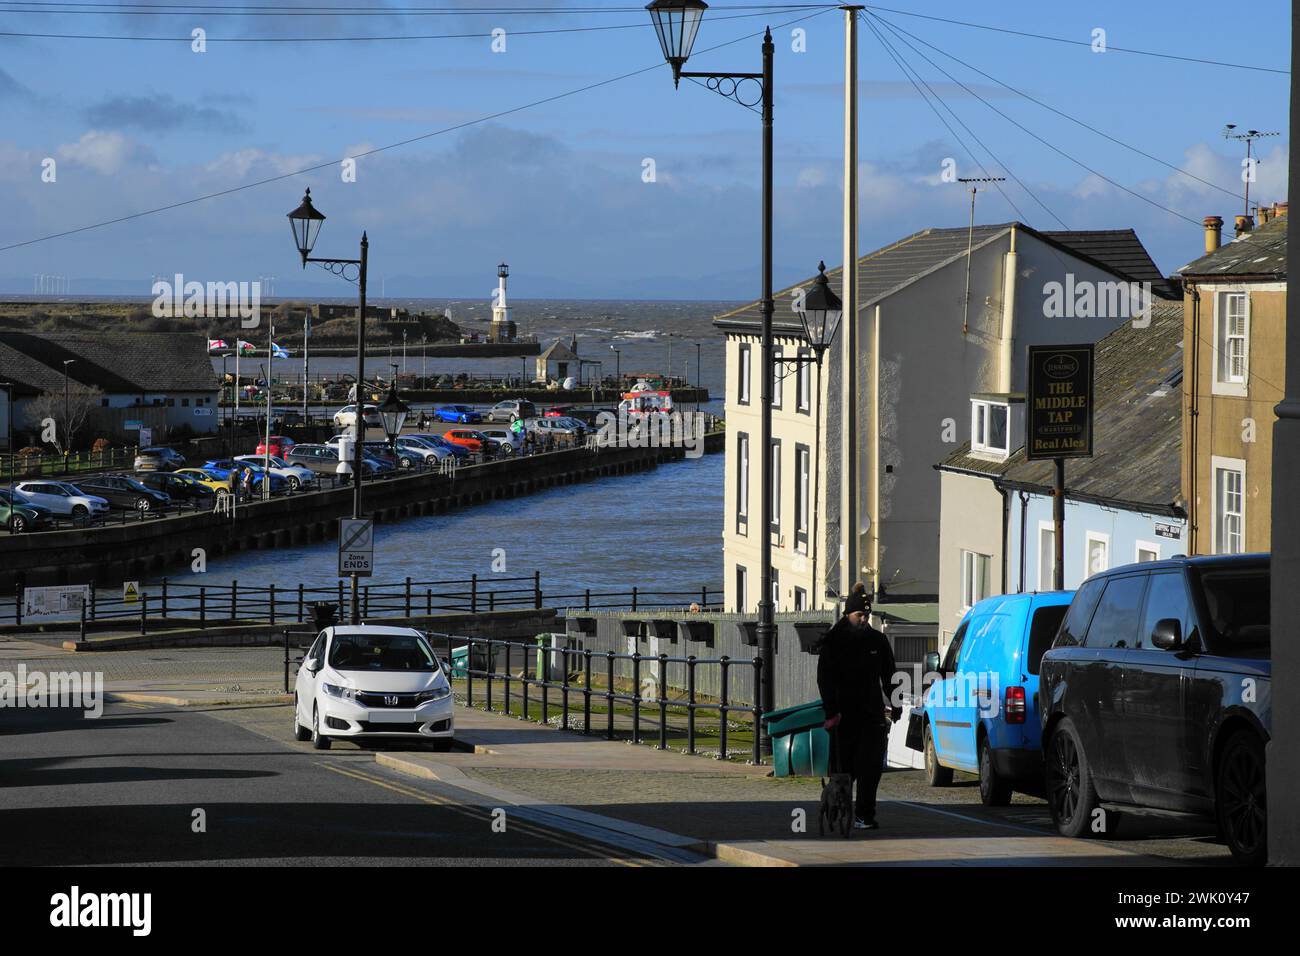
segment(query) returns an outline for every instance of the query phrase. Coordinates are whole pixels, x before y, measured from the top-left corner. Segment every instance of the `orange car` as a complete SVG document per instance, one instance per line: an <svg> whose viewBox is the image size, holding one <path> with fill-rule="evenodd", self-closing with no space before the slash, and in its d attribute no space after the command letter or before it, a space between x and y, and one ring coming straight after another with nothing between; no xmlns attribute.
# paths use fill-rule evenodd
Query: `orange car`
<svg viewBox="0 0 1300 956"><path fill-rule="evenodd" d="M450 429L442 436L449 442L464 447L472 453L481 453L488 442L485 435L475 429Z"/></svg>

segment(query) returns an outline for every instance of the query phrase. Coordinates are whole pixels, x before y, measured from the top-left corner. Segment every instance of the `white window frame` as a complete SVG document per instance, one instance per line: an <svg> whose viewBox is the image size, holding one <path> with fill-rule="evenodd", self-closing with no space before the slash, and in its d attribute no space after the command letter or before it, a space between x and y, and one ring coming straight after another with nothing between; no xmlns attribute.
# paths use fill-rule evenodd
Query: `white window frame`
<svg viewBox="0 0 1300 956"><path fill-rule="evenodd" d="M967 610L975 604L991 595L989 593L975 594L976 587L974 571L979 565L978 559L984 559L985 590L989 591L991 587L991 580L992 556L978 552L960 548L961 576L961 598L963 610Z"/></svg>
<svg viewBox="0 0 1300 956"><path fill-rule="evenodd" d="M1084 547L1084 557L1083 564L1084 572L1083 579L1085 580L1095 574L1108 570L1111 566L1111 535L1103 532L1089 530L1085 531ZM1091 547L1094 542L1102 544L1105 550L1105 567L1092 568L1090 564Z"/></svg>
<svg viewBox="0 0 1300 956"><path fill-rule="evenodd" d="M808 610L807 591L800 587L793 588L793 596L794 608L795 612Z"/></svg>
<svg viewBox="0 0 1300 956"><path fill-rule="evenodd" d="M1039 520L1038 525L1037 545L1038 551L1038 585L1037 590L1041 592L1054 590L1055 552L1055 525L1053 521ZM1052 542L1052 551L1048 554L1044 555L1044 532L1050 533ZM1049 570L1048 579L1044 580L1044 557L1048 558L1047 565Z"/></svg>
<svg viewBox="0 0 1300 956"><path fill-rule="evenodd" d="M809 553L809 544L812 502L811 497L811 453L808 446L796 443L794 467L795 483L795 551L805 555Z"/></svg>
<svg viewBox="0 0 1300 956"><path fill-rule="evenodd" d="M1211 484L1212 488L1211 511L1211 553L1242 553L1247 550L1246 531L1246 463L1244 459L1224 457L1215 455L1211 459ZM1220 472L1237 472L1240 476L1240 499L1241 503L1239 515L1241 552L1224 552L1221 547L1221 523L1224 516L1220 513L1219 504L1220 497L1219 482Z"/></svg>
<svg viewBox="0 0 1300 956"><path fill-rule="evenodd" d="M769 527L774 541L779 541L781 530L781 517L782 513L781 500L782 482L781 475L782 453L782 442L780 438L772 438L770 450L771 460L772 491L771 502L772 512L769 518Z"/></svg>
<svg viewBox="0 0 1300 956"><path fill-rule="evenodd" d="M738 385L737 402L741 405L749 405L751 400L752 349L749 343L740 343L738 347L739 351L738 362Z"/></svg>
<svg viewBox="0 0 1300 956"><path fill-rule="evenodd" d="M1212 394L1244 397L1248 395L1250 344L1251 304L1249 291L1242 289L1226 289L1216 291L1214 297L1214 322L1212 376ZM1230 337L1241 339L1241 373L1233 376L1229 370L1225 375L1225 368L1230 359L1228 348L1229 337L1227 329L1227 303L1230 298L1235 299L1240 298L1244 305L1243 326L1242 335Z"/></svg>
<svg viewBox="0 0 1300 956"><path fill-rule="evenodd" d="M741 613L747 613L748 570L747 566L738 563L735 567L736 574L735 579L737 589L736 602L736 610Z"/></svg>
<svg viewBox="0 0 1300 956"><path fill-rule="evenodd" d="M1147 551L1152 552L1155 556L1153 560L1157 561L1161 560L1161 548L1159 543L1139 539L1135 542L1134 557L1134 563L1145 563L1141 555L1143 551Z"/></svg>
<svg viewBox="0 0 1300 956"><path fill-rule="evenodd" d="M1009 454L1010 436L1010 406L1006 403L971 399L971 447L972 451L1006 458ZM987 440L990 433L989 425L991 417L990 413L993 408L1001 408L1006 416L1006 426L1004 432L1007 444L1002 447L991 445ZM983 412L983 423L981 427L980 412Z"/></svg>
<svg viewBox="0 0 1300 956"><path fill-rule="evenodd" d="M747 536L748 528L750 483L750 455L751 439L749 433L739 432L737 436L737 486L736 517L736 534Z"/></svg>
<svg viewBox="0 0 1300 956"><path fill-rule="evenodd" d="M783 379L785 373L783 359L784 355L783 346L779 344L773 344L772 383L772 407L779 410L782 406L783 400Z"/></svg>
<svg viewBox="0 0 1300 956"><path fill-rule="evenodd" d="M796 387L796 413L811 414L811 350L807 348L798 348L796 355L802 360L797 364Z"/></svg>

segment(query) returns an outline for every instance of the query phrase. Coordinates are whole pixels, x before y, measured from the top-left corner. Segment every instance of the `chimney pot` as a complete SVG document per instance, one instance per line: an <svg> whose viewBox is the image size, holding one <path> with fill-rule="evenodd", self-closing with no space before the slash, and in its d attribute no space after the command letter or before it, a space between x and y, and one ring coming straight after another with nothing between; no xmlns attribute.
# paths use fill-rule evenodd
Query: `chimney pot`
<svg viewBox="0 0 1300 956"><path fill-rule="evenodd" d="M1235 233L1238 238L1251 231L1253 227L1253 220L1251 216L1242 214L1235 216Z"/></svg>
<svg viewBox="0 0 1300 956"><path fill-rule="evenodd" d="M1268 207L1260 205L1257 210L1258 221L1259 225L1265 225L1272 217L1272 210Z"/></svg>
<svg viewBox="0 0 1300 956"><path fill-rule="evenodd" d="M1221 231L1223 224L1223 218L1217 215L1204 217L1203 222L1205 233L1205 250L1207 254L1215 251L1221 246Z"/></svg>

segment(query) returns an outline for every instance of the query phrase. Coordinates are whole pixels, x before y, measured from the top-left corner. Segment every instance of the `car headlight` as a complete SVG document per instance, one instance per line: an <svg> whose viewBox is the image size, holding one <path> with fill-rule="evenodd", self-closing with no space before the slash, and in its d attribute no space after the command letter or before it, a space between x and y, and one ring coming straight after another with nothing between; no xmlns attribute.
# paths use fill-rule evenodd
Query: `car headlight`
<svg viewBox="0 0 1300 956"><path fill-rule="evenodd" d="M356 694L356 690L352 688L348 688L323 682L322 689L329 695L340 699L355 700Z"/></svg>
<svg viewBox="0 0 1300 956"><path fill-rule="evenodd" d="M416 700L417 704L445 699L451 695L451 690L450 686L443 685L417 694Z"/></svg>

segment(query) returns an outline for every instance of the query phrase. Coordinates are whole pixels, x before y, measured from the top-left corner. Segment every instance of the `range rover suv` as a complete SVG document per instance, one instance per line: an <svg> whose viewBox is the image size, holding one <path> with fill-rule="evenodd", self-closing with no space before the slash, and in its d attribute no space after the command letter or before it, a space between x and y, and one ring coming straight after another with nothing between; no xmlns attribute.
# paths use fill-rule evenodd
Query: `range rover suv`
<svg viewBox="0 0 1300 956"><path fill-rule="evenodd" d="M1076 838L1107 832L1101 802L1214 816L1224 840L1239 861L1262 865L1266 857L1265 748L1271 725L1270 598L1269 555L1258 554L1175 559L1120 567L1091 577L1080 587L1041 666L1040 687L1047 797L1059 833Z"/></svg>

